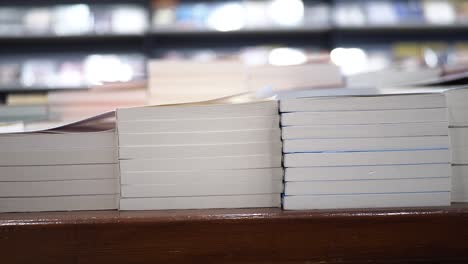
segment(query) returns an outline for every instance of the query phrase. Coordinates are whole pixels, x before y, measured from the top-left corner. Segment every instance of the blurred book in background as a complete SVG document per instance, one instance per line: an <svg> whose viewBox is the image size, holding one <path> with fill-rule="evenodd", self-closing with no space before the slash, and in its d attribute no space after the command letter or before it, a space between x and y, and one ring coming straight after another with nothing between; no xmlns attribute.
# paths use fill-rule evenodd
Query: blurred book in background
<svg viewBox="0 0 468 264"><path fill-rule="evenodd" d="M135 80L140 80L145 78L145 57L139 54L94 54L84 55L78 54L54 55L9 56L3 57L0 61L0 91L20 91L41 90L64 89L85 88L107 82L123 82Z"/></svg>
<svg viewBox="0 0 468 264"><path fill-rule="evenodd" d="M86 4L65 4L46 6L37 5L0 7L0 36L20 37L25 36L82 36L105 35L141 35L148 31L164 32L203 31L271 30L328 28L330 26L347 27L370 26L387 26L391 27L406 26L453 26L466 24L468 15L467 1L457 0L394 0L362 1L351 0L343 1L265 0L227 1L195 1L153 0L148 13L147 7L141 3L113 4L108 3Z"/></svg>
<svg viewBox="0 0 468 264"><path fill-rule="evenodd" d="M335 24L339 26L348 26L346 27L361 26L366 23L366 18L365 13L362 6L358 2L352 1L342 1L338 2L334 8L334 12L333 17Z"/></svg>
<svg viewBox="0 0 468 264"><path fill-rule="evenodd" d="M182 60L154 60L149 62L148 71L149 69L149 79L148 86L151 104L167 104L203 101L247 92L245 68L243 64L239 61L221 61L201 62Z"/></svg>
<svg viewBox="0 0 468 264"><path fill-rule="evenodd" d="M416 25L424 23L424 13L422 8L421 1L417 0L394 0L393 3L397 13L399 22L404 25L409 25L416 24Z"/></svg>
<svg viewBox="0 0 468 264"><path fill-rule="evenodd" d="M94 115L113 110L119 107L141 106L146 104L146 89L144 56L136 54L94 54L86 56L81 55L21 57L14 61L15 57L7 58L0 62L0 90L4 92L4 100L0 104L2 111L0 115L0 122L4 122L1 130L10 131L11 126L22 122L24 130L40 129L82 119Z"/></svg>
<svg viewBox="0 0 468 264"><path fill-rule="evenodd" d="M146 81L136 81L122 84L116 83L110 83L84 90L70 91L53 91L48 93L47 99L50 113L49 120L66 121L71 121L106 112L121 108L146 105Z"/></svg>
<svg viewBox="0 0 468 264"><path fill-rule="evenodd" d="M399 20L398 14L392 2L393 1L368 1L365 6L366 10L367 18L368 23L374 25L394 25L398 24Z"/></svg>
<svg viewBox="0 0 468 264"><path fill-rule="evenodd" d="M43 92L38 92L40 93L26 93L12 94L8 94L6 98L6 104L9 105L30 105L43 104L47 104L48 102L47 94Z"/></svg>
<svg viewBox="0 0 468 264"><path fill-rule="evenodd" d="M457 18L456 15L456 11L452 2L448 1L438 0L426 0L423 2L423 6L426 22L430 24L449 25L455 23Z"/></svg>
<svg viewBox="0 0 468 264"><path fill-rule="evenodd" d="M0 7L0 36L14 36L18 37L25 36L75 36L101 34L143 34L148 29L148 16L144 6L136 4L88 4L78 3L76 4L65 4L45 6L37 5Z"/></svg>
<svg viewBox="0 0 468 264"><path fill-rule="evenodd" d="M317 28L322 28L330 26L331 9L329 5L325 3L319 2L306 2L304 8L304 27Z"/></svg>
<svg viewBox="0 0 468 264"><path fill-rule="evenodd" d="M328 56L323 54L319 51L310 54L299 49L280 47L276 48L268 47L257 47L231 53L204 52L194 53L171 53L164 59L150 60L148 68L148 86L151 104L169 104L202 101L249 92L270 94L280 90L339 87L344 85L342 75L338 66L331 63Z"/></svg>

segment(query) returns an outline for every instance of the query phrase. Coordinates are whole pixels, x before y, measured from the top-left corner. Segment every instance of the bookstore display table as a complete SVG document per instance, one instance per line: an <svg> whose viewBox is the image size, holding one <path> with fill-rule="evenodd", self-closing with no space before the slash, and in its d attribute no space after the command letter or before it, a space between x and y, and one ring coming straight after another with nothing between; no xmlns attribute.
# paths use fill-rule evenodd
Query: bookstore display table
<svg viewBox="0 0 468 264"><path fill-rule="evenodd" d="M110 211L0 214L0 247L2 251L2 263L185 263L269 263L273 262L284 263L362 263L374 261L383 262L457 262L468 263L468 204L457 204L449 207L431 208L328 210L304 211L284 211L266 208L258 209L149 211L118 212Z"/></svg>

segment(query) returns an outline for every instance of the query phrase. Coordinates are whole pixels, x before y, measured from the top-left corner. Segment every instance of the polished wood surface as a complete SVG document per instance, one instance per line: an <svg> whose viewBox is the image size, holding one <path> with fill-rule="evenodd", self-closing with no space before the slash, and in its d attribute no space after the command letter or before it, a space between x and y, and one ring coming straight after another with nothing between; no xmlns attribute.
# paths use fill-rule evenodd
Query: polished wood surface
<svg viewBox="0 0 468 264"><path fill-rule="evenodd" d="M468 204L458 204L449 207L433 208L379 209L296 211L282 211L278 209L190 210L122 212L112 211L0 214L0 246L2 263L149 263L340 263L367 263L371 262L398 263L420 262L443 263L468 263Z"/></svg>

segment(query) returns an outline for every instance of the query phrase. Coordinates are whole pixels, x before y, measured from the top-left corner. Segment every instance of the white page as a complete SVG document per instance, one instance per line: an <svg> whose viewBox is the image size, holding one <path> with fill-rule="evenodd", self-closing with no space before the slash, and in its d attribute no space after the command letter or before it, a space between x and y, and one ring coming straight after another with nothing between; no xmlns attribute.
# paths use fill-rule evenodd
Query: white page
<svg viewBox="0 0 468 264"><path fill-rule="evenodd" d="M393 207L414 207L437 206L446 206L450 205L450 192L445 192L410 193L380 194L343 195L316 195L294 196L285 196L283 202L283 209L288 210L326 209L364 208Z"/></svg>
<svg viewBox="0 0 468 264"><path fill-rule="evenodd" d="M184 145L217 144L240 143L259 142L280 141L281 135L281 131L279 127L274 129L243 130L227 131L197 132L165 133L135 133L133 134L119 133L119 146L146 146L169 145Z"/></svg>
<svg viewBox="0 0 468 264"><path fill-rule="evenodd" d="M452 202L468 202L468 165L456 165L452 167Z"/></svg>
<svg viewBox="0 0 468 264"><path fill-rule="evenodd" d="M365 111L348 111L326 112L303 112L285 113L281 114L281 126L304 125L340 124L338 125L353 124L374 124L397 123L426 122L434 122L447 121L447 108L435 108L433 109L422 109L400 110L387 110Z"/></svg>
<svg viewBox="0 0 468 264"><path fill-rule="evenodd" d="M450 150L420 150L418 151L398 151L376 152L358 152L336 153L307 153L285 154L284 157L284 167L305 167L328 166L348 166L371 165L386 165L409 164L447 163L451 162Z"/></svg>
<svg viewBox="0 0 468 264"><path fill-rule="evenodd" d="M294 168L285 168L285 181L310 181L333 180L353 180L376 179L389 179L412 178L423 178L446 177L451 177L451 168L450 164L446 163L444 164L427 164L405 165L390 165L368 166L354 166L320 167Z"/></svg>
<svg viewBox="0 0 468 264"><path fill-rule="evenodd" d="M228 184L213 184L201 182L202 183L172 184L151 184L123 185L121 187L121 197L169 197L192 196L221 195L237 195L258 194L281 193L283 190L283 184L282 180L276 180L268 179L265 181L253 181Z"/></svg>
<svg viewBox="0 0 468 264"><path fill-rule="evenodd" d="M375 193L398 193L421 192L437 192L450 191L451 187L449 176L442 178L428 178L406 179L383 179L361 180L348 180L326 181L300 182L286 182L285 187L285 195L309 195L332 194L352 194Z"/></svg>
<svg viewBox="0 0 468 264"><path fill-rule="evenodd" d="M45 181L68 180L102 179L111 179L119 177L118 164L84 164L80 165L60 165L38 166L0 166L0 182L7 181L13 182L14 181L22 182L33 181Z"/></svg>
<svg viewBox="0 0 468 264"><path fill-rule="evenodd" d="M160 171L183 170L204 170L227 169L240 169L263 168L276 168L281 167L282 155L250 155L248 156L235 156L199 158L187 158L165 159L154 160L150 159L130 160L120 160L120 168L121 172L142 171Z"/></svg>
<svg viewBox="0 0 468 264"><path fill-rule="evenodd" d="M72 148L88 148L111 147L116 147L116 137L114 131L100 131L98 132L66 133L28 133L6 134L0 134L0 152L13 151L11 152L37 150L60 149L64 150Z"/></svg>
<svg viewBox="0 0 468 264"><path fill-rule="evenodd" d="M453 147L460 148L468 148L468 127L453 127L449 129L449 131L450 139Z"/></svg>
<svg viewBox="0 0 468 264"><path fill-rule="evenodd" d="M396 137L374 138L345 138L323 139L289 139L283 141L283 152L286 153L314 152L339 151L366 151L405 150L440 149L447 149L450 147L449 136L426 136L424 137Z"/></svg>
<svg viewBox="0 0 468 264"><path fill-rule="evenodd" d="M282 168L265 168L261 169L249 169L227 170L205 170L183 171L174 171L126 172L122 172L121 177L121 184L179 184L200 183L204 182L212 184L226 184L246 182L263 182L271 180L278 181L283 180L284 173Z"/></svg>
<svg viewBox="0 0 468 264"><path fill-rule="evenodd" d="M212 144L208 145L204 144L196 145L171 145L149 146L123 146L119 148L119 159L156 159L179 158L206 157L231 156L252 155L281 155L282 151L282 145L279 139L276 141L227 144Z"/></svg>
<svg viewBox="0 0 468 264"><path fill-rule="evenodd" d="M47 196L58 196L81 195L115 194L119 192L119 183L117 179L101 179L97 180L80 180L58 181L27 182L0 182L0 197L24 197Z"/></svg>
<svg viewBox="0 0 468 264"><path fill-rule="evenodd" d="M0 166L13 166L46 165L55 165L92 164L115 163L117 162L117 149L113 146L108 148L80 149L58 150L48 150L13 152L0 152Z"/></svg>
<svg viewBox="0 0 468 264"><path fill-rule="evenodd" d="M64 211L87 210L109 210L118 208L118 195L87 195L83 196L67 196L45 197L32 197L10 198L0 198L0 212L29 212L52 211Z"/></svg>
<svg viewBox="0 0 468 264"><path fill-rule="evenodd" d="M281 207L281 196L278 192L277 194L242 195L211 196L185 197L171 197L149 198L124 198L120 199L120 210L157 210L180 209L199 209L222 208L245 208L268 207Z"/></svg>
<svg viewBox="0 0 468 264"><path fill-rule="evenodd" d="M456 146L451 148L452 156L452 164L468 164L468 147L456 147Z"/></svg>
<svg viewBox="0 0 468 264"><path fill-rule="evenodd" d="M119 120L117 124L119 133L125 134L128 133L154 133L177 132L205 132L222 131L245 130L267 129L278 128L279 126L279 115L278 114L271 116L255 116L231 118L216 118L194 119L161 120L135 121L121 121Z"/></svg>
<svg viewBox="0 0 468 264"><path fill-rule="evenodd" d="M325 138L347 138L384 137L403 137L426 136L441 136L448 135L448 122L428 122L426 123L407 123L385 124L373 124L351 125L321 125L299 126L287 126L282 128L282 138L287 139Z"/></svg>
<svg viewBox="0 0 468 264"><path fill-rule="evenodd" d="M439 93L437 94L412 94L392 95L370 96L352 96L330 97L320 97L302 98L286 99L280 100L280 112L292 112L315 111L348 111L352 110L356 111L361 110L377 110L400 109L442 108L446 107L445 96Z"/></svg>
<svg viewBox="0 0 468 264"><path fill-rule="evenodd" d="M117 111L117 118L119 121L154 120L181 119L223 118L258 116L267 116L276 115L278 112L278 101L261 101L259 102L241 103L237 104L229 103L212 103L208 102L197 104L171 105L165 106L154 106L119 109Z"/></svg>

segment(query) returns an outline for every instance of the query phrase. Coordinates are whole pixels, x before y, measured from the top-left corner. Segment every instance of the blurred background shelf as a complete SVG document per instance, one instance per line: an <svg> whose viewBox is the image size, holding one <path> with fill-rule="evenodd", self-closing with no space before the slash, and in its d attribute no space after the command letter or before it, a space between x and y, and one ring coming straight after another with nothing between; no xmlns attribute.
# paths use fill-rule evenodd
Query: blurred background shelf
<svg viewBox="0 0 468 264"><path fill-rule="evenodd" d="M12 1L0 0L0 103L6 104L9 93L26 93L49 90L97 89L107 82L131 82L147 79L147 61L153 59L191 59L201 61L231 58L240 59L248 65L267 63L273 64L294 62L290 58L317 62L330 61L339 66L345 76L362 72L380 70L390 67L413 68L468 64L468 0L453 1L449 0L232 0L65 0L30 0ZM144 95L143 87L139 87L140 93Z"/></svg>

